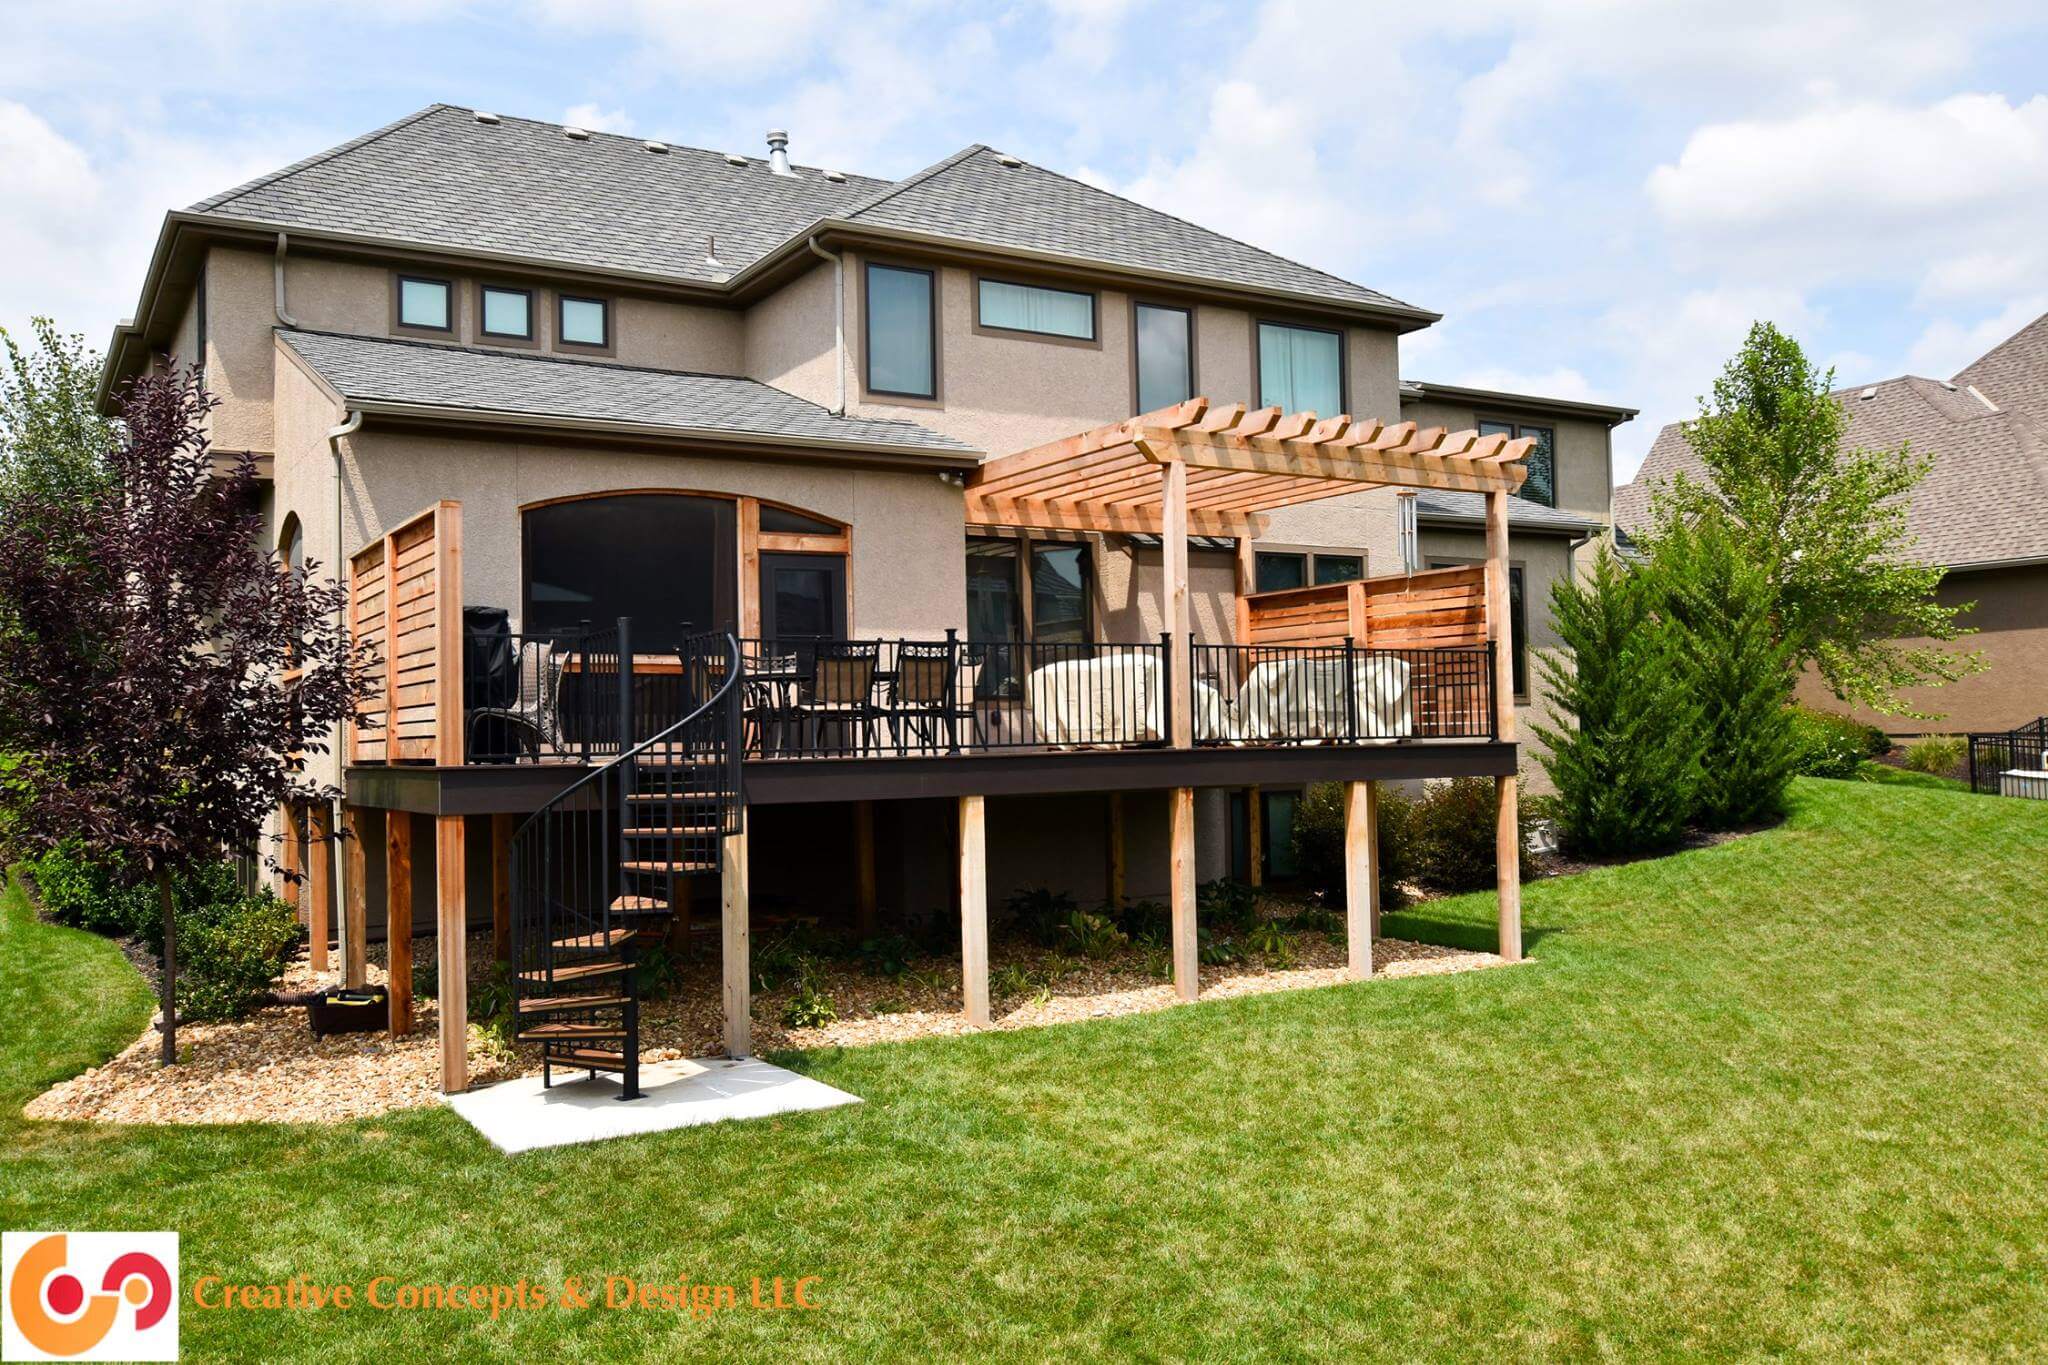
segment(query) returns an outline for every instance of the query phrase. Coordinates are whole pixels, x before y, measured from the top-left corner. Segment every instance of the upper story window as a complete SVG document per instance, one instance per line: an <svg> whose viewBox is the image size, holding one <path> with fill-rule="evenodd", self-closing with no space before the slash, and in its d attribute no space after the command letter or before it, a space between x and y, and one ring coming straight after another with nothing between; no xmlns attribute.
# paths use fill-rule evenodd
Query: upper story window
<svg viewBox="0 0 2048 1365"><path fill-rule="evenodd" d="M1365 560L1364 554L1297 551L1258 551L1254 559L1254 592L1266 592L1352 581L1364 578Z"/></svg>
<svg viewBox="0 0 2048 1365"><path fill-rule="evenodd" d="M1333 330L1265 322L1257 325L1257 363L1261 406L1278 406L1286 413L1311 412L1329 417L1344 411L1342 370L1343 350L1341 334Z"/></svg>
<svg viewBox="0 0 2048 1365"><path fill-rule="evenodd" d="M441 332L453 332L453 288L450 280L400 275L396 281L396 323L403 328Z"/></svg>
<svg viewBox="0 0 2048 1365"><path fill-rule="evenodd" d="M1546 506L1556 506L1556 479L1553 428L1500 421L1482 421L1476 425L1480 435L1502 434L1511 438L1527 437L1535 441L1525 460L1527 479L1519 491L1519 496Z"/></svg>
<svg viewBox="0 0 2048 1365"><path fill-rule="evenodd" d="M597 349L610 349L612 342L610 327L610 301L601 298L562 294L558 296L557 340L559 344Z"/></svg>
<svg viewBox="0 0 2048 1365"><path fill-rule="evenodd" d="M496 286L483 286L480 291L480 334L487 339L533 341L533 294L530 290Z"/></svg>
<svg viewBox="0 0 2048 1365"><path fill-rule="evenodd" d="M874 393L931 399L936 397L935 275L927 270L870 263L865 267L865 346L868 390Z"/></svg>
<svg viewBox="0 0 2048 1365"><path fill-rule="evenodd" d="M1192 398L1194 390L1192 363L1192 315L1189 309L1141 303L1135 305L1134 332L1137 413L1149 412Z"/></svg>
<svg viewBox="0 0 2048 1365"><path fill-rule="evenodd" d="M1096 296L1091 293L983 279L977 282L977 318L981 327L1090 341L1096 338Z"/></svg>

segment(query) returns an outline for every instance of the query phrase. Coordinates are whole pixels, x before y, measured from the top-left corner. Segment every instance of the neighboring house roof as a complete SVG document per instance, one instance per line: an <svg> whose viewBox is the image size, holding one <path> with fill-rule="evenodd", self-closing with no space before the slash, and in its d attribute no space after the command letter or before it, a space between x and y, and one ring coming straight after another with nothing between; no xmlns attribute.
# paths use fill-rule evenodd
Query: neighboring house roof
<svg viewBox="0 0 2048 1365"><path fill-rule="evenodd" d="M1531 532L1544 532L1579 536L1590 535L1607 529L1605 522L1576 513L1557 509L1517 496L1507 499L1510 528ZM1485 495L1473 492L1423 490L1416 493L1418 523L1483 526L1485 521Z"/></svg>
<svg viewBox="0 0 2048 1365"><path fill-rule="evenodd" d="M1958 567L2048 558L2048 519L2039 510L2048 503L2048 426L2024 410L2030 395L2048 396L2048 318L2043 318L1957 376L1953 384L1910 375L1834 392L1848 418L1844 442L1846 448L1893 449L1906 444L1914 454L1932 456L1931 470L1911 495L1906 524L1919 552L1932 562ZM1638 532L1647 525L1652 491L1681 471L1700 478L1704 469L1676 423L1660 431L1634 481L1616 491L1616 523ZM1975 382L1983 399L1968 391Z"/></svg>
<svg viewBox="0 0 2048 1365"><path fill-rule="evenodd" d="M824 224L934 237L1038 256L1371 309L1416 327L1437 319L1436 314L1049 171L975 145L898 183L852 175L833 182L818 168L797 167L791 177L772 174L765 160L679 146L652 153L641 139L598 133L571 140L558 125L506 116L480 123L473 111L439 104L192 206L188 213L280 227L720 286L770 257L801 248L804 236Z"/></svg>
<svg viewBox="0 0 2048 1365"><path fill-rule="evenodd" d="M1400 383L1400 396L1403 401L1426 401L1447 400L1478 405L1527 410L1603 421L1611 426L1629 421L1639 414L1638 409L1575 399L1565 399L1522 393L1403 379Z"/></svg>
<svg viewBox="0 0 2048 1365"><path fill-rule="evenodd" d="M519 422L537 425L932 456L949 467L970 468L978 462L974 449L909 421L843 417L763 383L747 378L639 368L612 363L300 330L277 329L281 341L348 405L374 414Z"/></svg>

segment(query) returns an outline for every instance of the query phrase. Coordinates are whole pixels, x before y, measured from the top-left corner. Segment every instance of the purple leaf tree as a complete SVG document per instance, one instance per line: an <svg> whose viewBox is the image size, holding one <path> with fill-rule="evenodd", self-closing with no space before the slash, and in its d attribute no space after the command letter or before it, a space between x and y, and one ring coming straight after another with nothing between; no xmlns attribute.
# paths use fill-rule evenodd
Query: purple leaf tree
<svg viewBox="0 0 2048 1365"><path fill-rule="evenodd" d="M24 489L0 508L0 750L16 763L14 779L0 790L0 835L10 856L34 855L66 837L80 837L108 851L158 888L164 920L162 1054L166 1066L176 1058L174 876L191 864L258 847L266 819L281 803L332 798L306 776L306 759L327 749L335 726L353 714L367 687L365 670L341 623L345 589L310 563L295 572L268 551L253 462L246 455L217 467L204 428L214 404L194 370L175 367L134 381L122 393L120 424L98 455L108 477L89 491Z"/></svg>

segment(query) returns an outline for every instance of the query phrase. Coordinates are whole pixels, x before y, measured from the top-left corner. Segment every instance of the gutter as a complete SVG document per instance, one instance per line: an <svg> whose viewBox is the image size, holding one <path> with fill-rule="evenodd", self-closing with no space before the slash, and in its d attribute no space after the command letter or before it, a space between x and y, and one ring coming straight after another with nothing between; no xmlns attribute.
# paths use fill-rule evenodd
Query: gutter
<svg viewBox="0 0 2048 1365"><path fill-rule="evenodd" d="M834 270L833 278L835 310L835 367L837 379L837 402L833 411L837 416L845 417L847 401L846 361L844 320L843 254L827 251L819 245L814 233L806 239L806 245L811 252L832 263Z"/></svg>
<svg viewBox="0 0 2048 1365"><path fill-rule="evenodd" d="M334 558L329 569L339 582L344 561L343 522L343 480L340 441L360 429L364 421L361 411L349 411L344 422L327 430L326 441L331 457L334 524ZM347 858L329 857L333 899L330 903L346 915ZM345 724L337 729L335 751L337 789L345 785L346 748ZM279 317L283 317L283 264L284 236L280 233L277 280ZM346 599L334 609L336 632L346 631ZM337 814L327 820L327 829L337 833L343 825Z"/></svg>
<svg viewBox="0 0 2048 1365"><path fill-rule="evenodd" d="M279 323L286 327L296 329L299 325L287 309L285 266L288 242L286 233L280 230L276 236L274 263L274 312ZM330 443L336 434L331 432Z"/></svg>

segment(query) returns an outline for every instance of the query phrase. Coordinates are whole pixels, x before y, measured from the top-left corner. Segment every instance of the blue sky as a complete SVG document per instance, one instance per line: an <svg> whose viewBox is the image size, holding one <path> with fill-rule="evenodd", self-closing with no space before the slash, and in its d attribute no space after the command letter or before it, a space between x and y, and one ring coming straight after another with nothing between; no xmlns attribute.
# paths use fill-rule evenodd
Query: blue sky
<svg viewBox="0 0 2048 1365"><path fill-rule="evenodd" d="M2048 307L2048 12L2007 3L1548 3L1544 0L1390 5L1288 0L1257 4L1076 0L973 4L917 0L755 0L741 5L649 0L357 0L345 5L239 0L10 0L0 11L0 327L46 312L97 343L132 306L160 214L437 100L758 155L766 127L788 126L800 162L899 177L980 140L1445 313L1445 321L1403 343L1406 376L1611 400L1644 409L1617 437L1618 473L1626 478L1661 423L1687 416L1753 317L1776 319L1852 382L1911 372L1944 376Z"/></svg>

